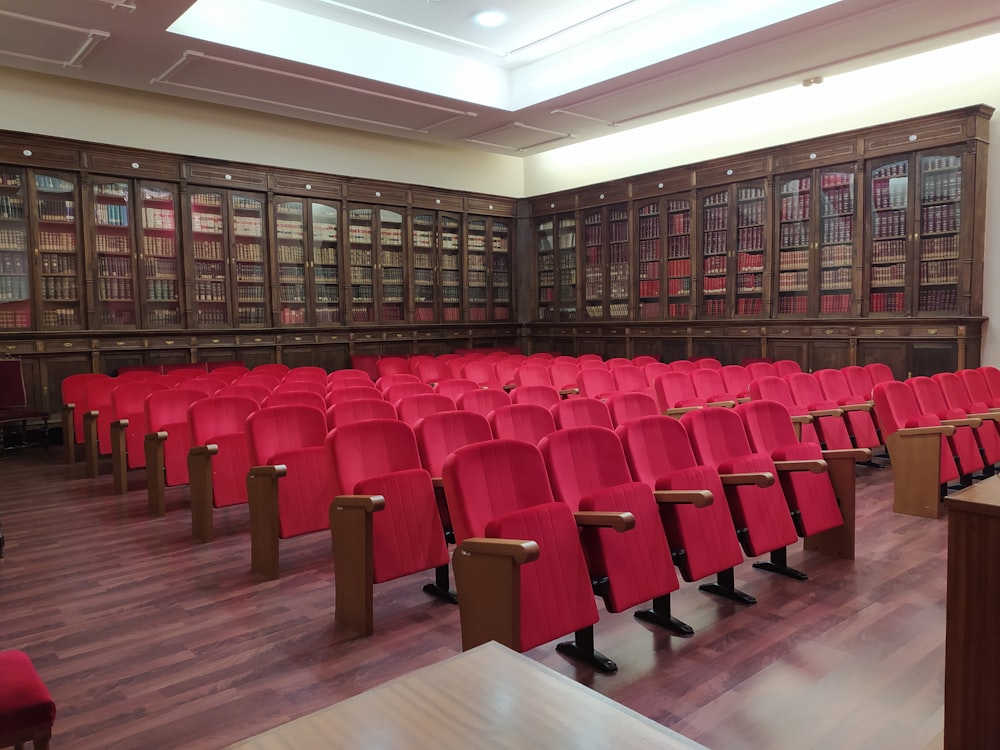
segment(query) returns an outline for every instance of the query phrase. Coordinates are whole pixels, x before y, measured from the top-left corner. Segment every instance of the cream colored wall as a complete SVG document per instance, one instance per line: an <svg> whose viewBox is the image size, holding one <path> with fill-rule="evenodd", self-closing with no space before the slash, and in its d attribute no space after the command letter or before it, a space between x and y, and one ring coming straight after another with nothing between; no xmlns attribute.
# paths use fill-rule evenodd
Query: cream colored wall
<svg viewBox="0 0 1000 750"><path fill-rule="evenodd" d="M428 144L242 110L31 73L0 67L0 129L26 132L217 159L237 161L506 196L523 196L523 165L520 158Z"/></svg>

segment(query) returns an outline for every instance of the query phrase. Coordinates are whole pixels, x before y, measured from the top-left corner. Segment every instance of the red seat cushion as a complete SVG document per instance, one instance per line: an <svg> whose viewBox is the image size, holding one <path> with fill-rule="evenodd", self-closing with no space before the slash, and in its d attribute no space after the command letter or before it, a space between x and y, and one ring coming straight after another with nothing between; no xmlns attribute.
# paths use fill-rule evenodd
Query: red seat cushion
<svg viewBox="0 0 1000 750"><path fill-rule="evenodd" d="M335 484L333 472L325 446L299 448L273 454L270 463L286 465L288 474L279 480L278 487L279 537L286 538L329 528L329 507L335 495Z"/></svg>
<svg viewBox="0 0 1000 750"><path fill-rule="evenodd" d="M843 520L829 476L825 473L815 474L809 471L780 472L780 480L785 497L790 509L799 513L794 517L798 533L802 536L809 536L842 525ZM771 455L776 461L812 460L821 459L822 453L818 445L811 443L794 443L774 450Z"/></svg>
<svg viewBox="0 0 1000 750"><path fill-rule="evenodd" d="M49 692L35 670L27 654L14 650L0 652L0 736L13 734L30 728L53 724L56 714L56 708Z"/></svg>
<svg viewBox="0 0 1000 750"><path fill-rule="evenodd" d="M747 532L741 540L747 556L757 556L794 543L798 536L780 485L776 483L763 488L752 485L728 486L727 497L734 520L738 528L746 528ZM776 474L773 462L769 457L756 454L746 454L721 462L718 467L719 474L765 472Z"/></svg>
<svg viewBox="0 0 1000 750"><path fill-rule="evenodd" d="M212 458L213 503L215 507L225 507L247 502L246 477L251 465L246 436L244 432L235 432L211 436L206 443L218 445L218 454Z"/></svg>

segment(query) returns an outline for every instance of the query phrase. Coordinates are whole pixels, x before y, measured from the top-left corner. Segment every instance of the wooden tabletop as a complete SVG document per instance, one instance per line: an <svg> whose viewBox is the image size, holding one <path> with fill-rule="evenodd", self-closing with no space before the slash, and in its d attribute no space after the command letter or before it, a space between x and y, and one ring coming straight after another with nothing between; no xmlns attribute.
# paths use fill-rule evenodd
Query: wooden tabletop
<svg viewBox="0 0 1000 750"><path fill-rule="evenodd" d="M618 750L659 748L692 750L703 747L588 688L496 643L488 643L439 663L415 671L366 692L231 746L231 750L300 750L320 748L376 748L386 750L497 748L572 748L576 750L611 748Z"/></svg>
<svg viewBox="0 0 1000 750"><path fill-rule="evenodd" d="M948 508L961 511L992 516L1000 516L1000 474L972 484L967 487L947 495L945 501Z"/></svg>

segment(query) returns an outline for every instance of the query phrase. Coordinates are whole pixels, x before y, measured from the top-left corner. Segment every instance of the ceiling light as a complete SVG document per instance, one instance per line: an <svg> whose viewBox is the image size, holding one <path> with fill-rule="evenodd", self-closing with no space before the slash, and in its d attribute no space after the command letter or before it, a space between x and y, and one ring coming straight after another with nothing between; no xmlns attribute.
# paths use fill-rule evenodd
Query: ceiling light
<svg viewBox="0 0 1000 750"><path fill-rule="evenodd" d="M477 23L482 26L490 28L497 27L505 23L507 19L506 15L499 11L492 10L490 11L483 11L476 14L472 19Z"/></svg>

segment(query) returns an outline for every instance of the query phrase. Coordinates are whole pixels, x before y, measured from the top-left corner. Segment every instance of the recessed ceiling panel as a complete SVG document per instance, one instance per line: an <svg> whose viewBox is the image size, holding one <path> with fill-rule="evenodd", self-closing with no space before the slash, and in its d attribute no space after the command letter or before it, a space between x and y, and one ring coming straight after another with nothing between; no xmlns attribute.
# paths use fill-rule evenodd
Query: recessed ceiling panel
<svg viewBox="0 0 1000 750"><path fill-rule="evenodd" d="M9 56L50 63L65 67L78 66L93 46L110 35L106 32L52 22L42 19L0 10L0 57Z"/></svg>

